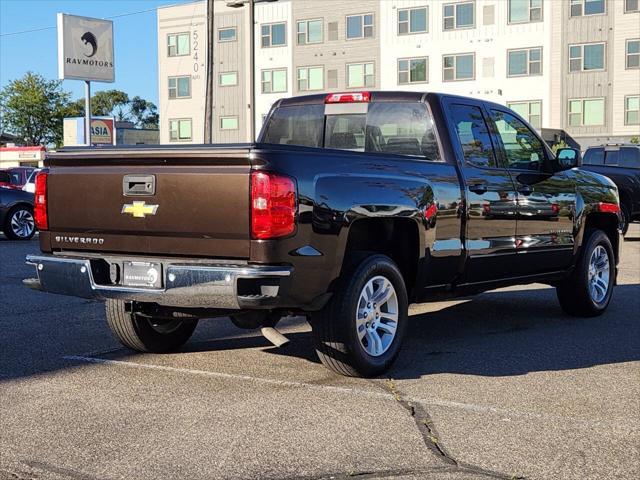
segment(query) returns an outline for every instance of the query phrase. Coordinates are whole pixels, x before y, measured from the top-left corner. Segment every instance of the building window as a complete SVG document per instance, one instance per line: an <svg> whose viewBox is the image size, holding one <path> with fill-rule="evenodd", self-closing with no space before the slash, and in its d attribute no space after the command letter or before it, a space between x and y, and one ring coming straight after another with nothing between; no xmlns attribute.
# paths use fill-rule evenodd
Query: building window
<svg viewBox="0 0 640 480"><path fill-rule="evenodd" d="M299 45L323 43L323 19L317 19L315 20L306 20L297 22L297 41Z"/></svg>
<svg viewBox="0 0 640 480"><path fill-rule="evenodd" d="M470 80L474 79L475 71L474 65L475 61L475 54L460 54L458 55L447 55L443 57L443 81L453 81Z"/></svg>
<svg viewBox="0 0 640 480"><path fill-rule="evenodd" d="M347 24L346 38L349 39L372 38L374 35L374 14L363 14L361 15L346 16L346 26Z"/></svg>
<svg viewBox="0 0 640 480"><path fill-rule="evenodd" d="M186 33L170 34L167 36L168 46L168 56L171 57L189 55L190 51L189 32Z"/></svg>
<svg viewBox="0 0 640 480"><path fill-rule="evenodd" d="M541 129L541 107L542 101L538 100L536 101L512 102L508 102L507 105L510 109L514 111L527 121L530 125L539 130Z"/></svg>
<svg viewBox="0 0 640 480"><path fill-rule="evenodd" d="M598 70L604 70L605 60L605 43L597 43L595 44L570 45L569 50L569 68L570 72L574 72Z"/></svg>
<svg viewBox="0 0 640 480"><path fill-rule="evenodd" d="M625 0L625 6L624 13L640 12L640 0Z"/></svg>
<svg viewBox="0 0 640 480"><path fill-rule="evenodd" d="M625 125L640 125L640 96L637 95L625 97Z"/></svg>
<svg viewBox="0 0 640 480"><path fill-rule="evenodd" d="M286 46L286 23L282 22L283 23L276 23L264 25L261 26L261 46L264 48L282 46Z"/></svg>
<svg viewBox="0 0 640 480"><path fill-rule="evenodd" d="M421 58L414 58L398 59L398 84L424 83L428 81L428 60L426 56Z"/></svg>
<svg viewBox="0 0 640 480"><path fill-rule="evenodd" d="M298 91L305 91L322 90L324 87L324 68L321 66L317 66L313 67L299 67L297 70L297 85Z"/></svg>
<svg viewBox="0 0 640 480"><path fill-rule="evenodd" d="M223 28L218 30L218 41L221 42L227 42L236 41L236 27L232 27L228 28Z"/></svg>
<svg viewBox="0 0 640 480"><path fill-rule="evenodd" d="M572 17L594 15L601 14L605 14L605 0L571 0L570 5L570 16Z"/></svg>
<svg viewBox="0 0 640 480"><path fill-rule="evenodd" d="M542 72L542 47L536 47L536 48L513 50L508 50L508 76L525 76L540 75Z"/></svg>
<svg viewBox="0 0 640 480"><path fill-rule="evenodd" d="M347 65L347 88L371 87L375 86L374 63L359 63L357 64L351 64Z"/></svg>
<svg viewBox="0 0 640 480"><path fill-rule="evenodd" d="M543 7L542 0L509 0L508 7L509 23L525 23L542 21L543 17Z"/></svg>
<svg viewBox="0 0 640 480"><path fill-rule="evenodd" d="M443 30L450 30L468 28L473 28L475 25L475 2L466 2L464 3L447 4L443 6Z"/></svg>
<svg viewBox="0 0 640 480"><path fill-rule="evenodd" d="M626 45L626 69L635 69L640 68L640 39L636 39L632 40L627 40Z"/></svg>
<svg viewBox="0 0 640 480"><path fill-rule="evenodd" d="M225 87L226 86L234 86L238 84L238 72L224 72L219 74L219 86Z"/></svg>
<svg viewBox="0 0 640 480"><path fill-rule="evenodd" d="M402 9L398 10L398 35L402 35L418 33L424 33L428 32L428 7L422 7L420 8L416 8Z"/></svg>
<svg viewBox="0 0 640 480"><path fill-rule="evenodd" d="M192 119L169 119L169 137L170 141L190 141L192 138Z"/></svg>
<svg viewBox="0 0 640 480"><path fill-rule="evenodd" d="M237 130L238 128L238 117L236 116L223 116L225 117L220 117L220 129L223 130Z"/></svg>
<svg viewBox="0 0 640 480"><path fill-rule="evenodd" d="M581 126L601 126L605 124L604 120L605 104L604 98L598 98L596 99L573 99L569 100L569 108L568 117L570 126L578 127Z"/></svg>
<svg viewBox="0 0 640 480"><path fill-rule="evenodd" d="M188 98L191 94L190 90L191 84L190 80L191 80L190 76L181 76L177 77L169 77L168 81L169 99L182 98Z"/></svg>
<svg viewBox="0 0 640 480"><path fill-rule="evenodd" d="M270 70L263 70L261 82L262 86L262 93L279 93L287 91L287 69L272 69Z"/></svg>

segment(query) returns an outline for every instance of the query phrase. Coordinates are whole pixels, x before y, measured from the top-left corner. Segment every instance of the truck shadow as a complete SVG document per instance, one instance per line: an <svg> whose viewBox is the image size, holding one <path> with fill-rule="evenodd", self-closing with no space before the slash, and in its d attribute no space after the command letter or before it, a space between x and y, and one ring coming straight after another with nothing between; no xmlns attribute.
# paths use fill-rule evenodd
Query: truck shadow
<svg viewBox="0 0 640 480"><path fill-rule="evenodd" d="M624 285L616 287L614 299L607 312L598 318L570 318L561 311L553 288L515 291L496 291L483 294L469 301L455 304L438 311L411 316L403 348L388 376L399 379L413 379L428 375L443 373L489 376L521 375L532 372L587 368L592 366L640 360L640 323L636 317L640 307L640 285ZM287 349L265 348L265 352L302 358L309 361L318 362L314 353L311 332L289 334L292 341ZM240 340L240 344L258 346L262 339L254 337L250 340ZM227 344L226 348L235 348Z"/></svg>

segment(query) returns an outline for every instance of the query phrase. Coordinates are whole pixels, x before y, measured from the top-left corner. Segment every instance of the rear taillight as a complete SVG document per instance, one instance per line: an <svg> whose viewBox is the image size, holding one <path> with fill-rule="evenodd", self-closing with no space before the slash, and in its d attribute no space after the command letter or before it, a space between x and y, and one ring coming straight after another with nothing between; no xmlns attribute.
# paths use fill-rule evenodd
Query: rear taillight
<svg viewBox="0 0 640 480"><path fill-rule="evenodd" d="M328 94L325 99L325 103L329 104L338 103L366 103L370 101L370 92L355 92L351 93L340 93Z"/></svg>
<svg viewBox="0 0 640 480"><path fill-rule="evenodd" d="M294 180L289 177L267 172L253 171L251 177L251 216L252 238L257 239L271 239L290 235L295 231L296 221L296 206L297 202L296 187Z"/></svg>
<svg viewBox="0 0 640 480"><path fill-rule="evenodd" d="M600 202L598 205L598 210L599 212L608 213L616 213L620 212L620 207L618 204L612 203Z"/></svg>
<svg viewBox="0 0 640 480"><path fill-rule="evenodd" d="M39 230L48 230L47 198L47 184L48 174L42 172L37 174L35 181L34 212L34 218L36 226Z"/></svg>

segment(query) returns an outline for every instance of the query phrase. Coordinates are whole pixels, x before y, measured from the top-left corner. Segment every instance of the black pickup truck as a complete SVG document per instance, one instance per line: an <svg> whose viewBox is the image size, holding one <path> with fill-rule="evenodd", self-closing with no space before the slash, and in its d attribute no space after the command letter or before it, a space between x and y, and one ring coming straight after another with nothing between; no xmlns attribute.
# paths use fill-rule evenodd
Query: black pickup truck
<svg viewBox="0 0 640 480"><path fill-rule="evenodd" d="M407 325L408 305L444 295L462 295L508 285L542 282L556 287L561 307L570 315L591 316L602 314L611 300L618 265L620 212L617 187L606 177L577 169L579 152L562 148L555 157L539 136L520 116L503 106L474 99L434 93L388 92L352 92L295 97L278 101L270 111L257 144L84 149L64 149L49 157L50 172L37 176L35 214L42 254L27 257L38 275L24 283L42 291L106 300L106 317L114 333L124 345L139 351L162 352L180 347L190 337L199 319L229 315L238 327L259 328L275 343L284 341L274 326L285 315L304 315L310 319L318 355L325 365L343 375L370 376L382 374L397 357Z"/></svg>

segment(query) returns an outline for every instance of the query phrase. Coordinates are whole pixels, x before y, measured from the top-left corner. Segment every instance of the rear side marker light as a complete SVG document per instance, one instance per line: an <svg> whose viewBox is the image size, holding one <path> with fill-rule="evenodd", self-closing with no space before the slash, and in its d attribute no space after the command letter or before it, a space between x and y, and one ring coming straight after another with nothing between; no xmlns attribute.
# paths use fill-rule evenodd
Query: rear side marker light
<svg viewBox="0 0 640 480"><path fill-rule="evenodd" d="M341 93L329 94L325 99L325 104L344 103L366 103L370 101L370 92L354 92L352 93Z"/></svg>
<svg viewBox="0 0 640 480"><path fill-rule="evenodd" d="M254 171L251 175L251 231L253 239L272 239L287 236L295 232L296 225L297 201L296 186L294 180L289 177L269 172Z"/></svg>
<svg viewBox="0 0 640 480"><path fill-rule="evenodd" d="M619 213L620 211L620 207L618 204L612 203L600 202L597 207L598 212L607 213Z"/></svg>
<svg viewBox="0 0 640 480"><path fill-rule="evenodd" d="M35 181L34 208L34 218L36 227L41 231L48 230L47 194L48 173L42 172L37 174Z"/></svg>

